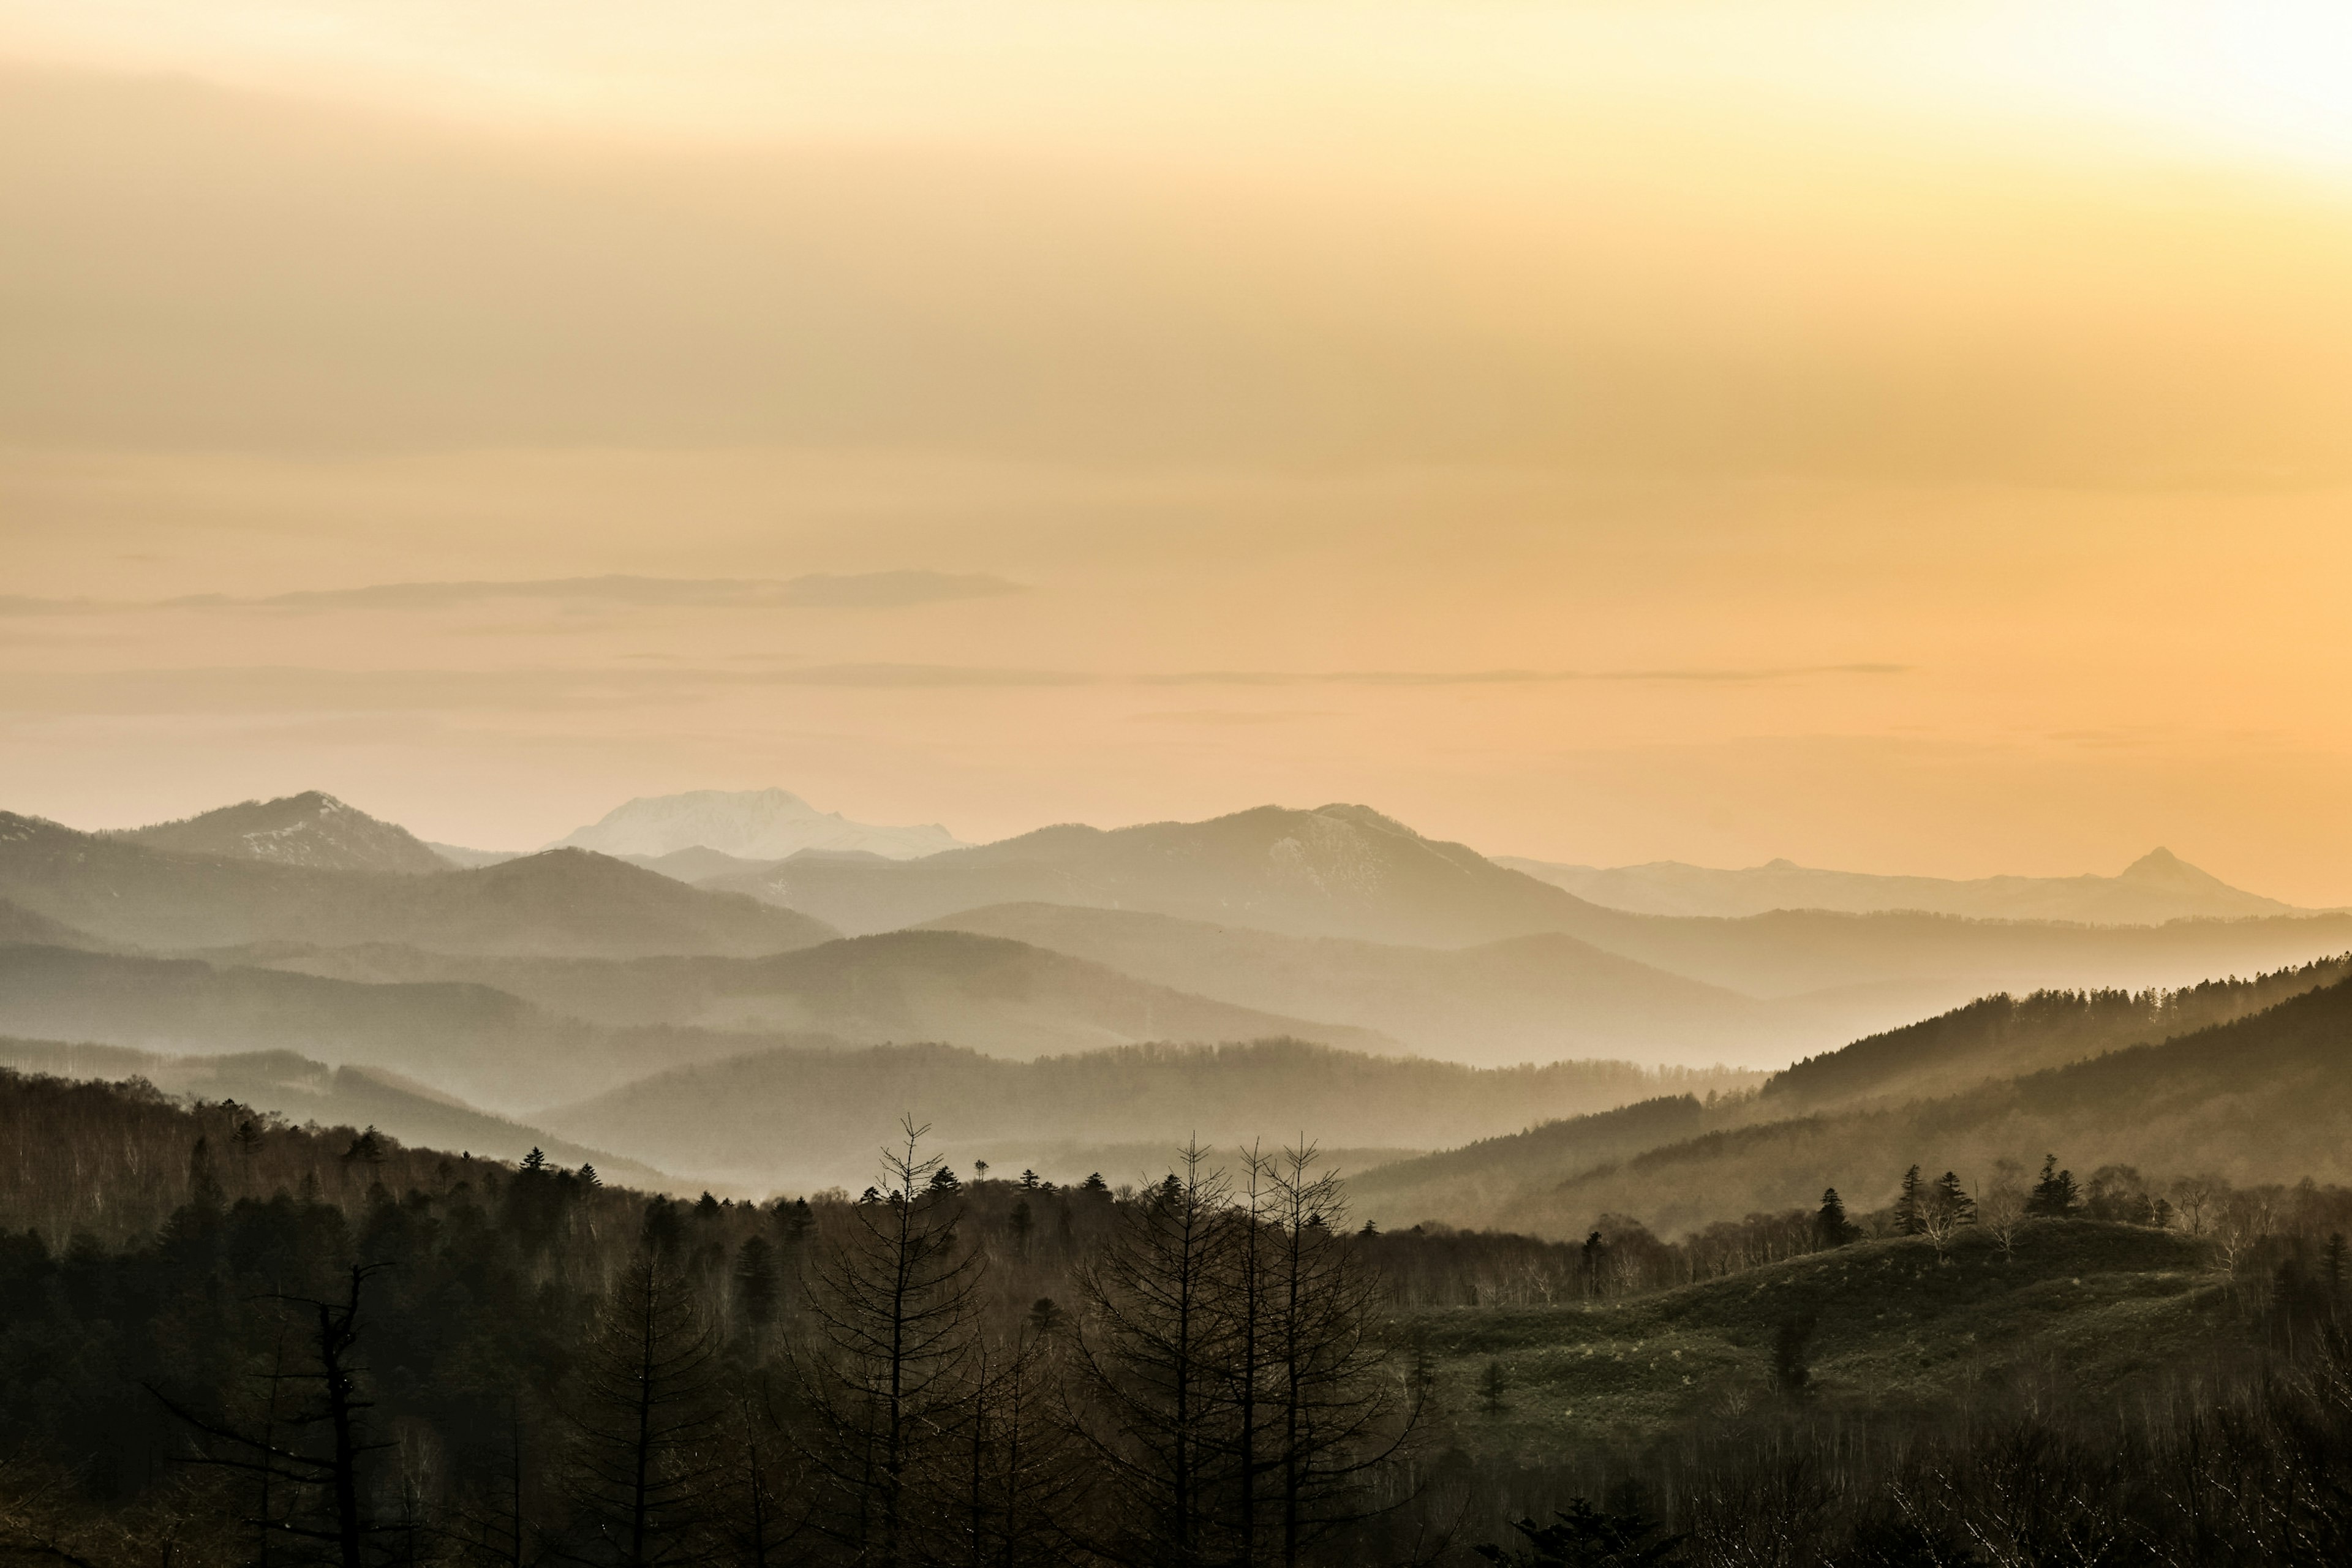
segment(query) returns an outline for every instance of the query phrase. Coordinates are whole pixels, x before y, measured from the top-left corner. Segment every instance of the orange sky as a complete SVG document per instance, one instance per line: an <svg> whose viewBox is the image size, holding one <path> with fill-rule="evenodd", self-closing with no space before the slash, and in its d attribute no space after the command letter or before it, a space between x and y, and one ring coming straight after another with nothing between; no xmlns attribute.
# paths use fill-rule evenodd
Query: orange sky
<svg viewBox="0 0 2352 1568"><path fill-rule="evenodd" d="M2352 658L2342 632L2352 533L2352 110L2325 86L2352 68L2352 34L2327 7L2148 5L1730 5L831 6L619 6L389 5L0 5L0 805L102 826L318 786L444 840L535 846L635 793L777 783L867 820L941 820L963 837L1351 798L1494 852L1972 874L2112 870L2156 842L2276 897L2352 903Z"/></svg>

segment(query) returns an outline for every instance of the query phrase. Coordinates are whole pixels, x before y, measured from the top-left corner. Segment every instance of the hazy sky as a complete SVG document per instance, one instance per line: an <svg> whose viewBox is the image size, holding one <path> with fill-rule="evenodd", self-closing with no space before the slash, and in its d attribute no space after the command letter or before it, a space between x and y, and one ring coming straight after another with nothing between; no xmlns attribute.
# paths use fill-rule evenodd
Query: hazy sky
<svg viewBox="0 0 2352 1568"><path fill-rule="evenodd" d="M105 826L317 786L446 841L536 846L637 793L779 784L869 821L941 821L962 837L1353 799L1487 850L1608 863L1662 858L1959 874L2111 870L2157 842L2260 891L2352 903L2352 9L2338 5L2039 4L948 4L0 1L0 805Z"/></svg>

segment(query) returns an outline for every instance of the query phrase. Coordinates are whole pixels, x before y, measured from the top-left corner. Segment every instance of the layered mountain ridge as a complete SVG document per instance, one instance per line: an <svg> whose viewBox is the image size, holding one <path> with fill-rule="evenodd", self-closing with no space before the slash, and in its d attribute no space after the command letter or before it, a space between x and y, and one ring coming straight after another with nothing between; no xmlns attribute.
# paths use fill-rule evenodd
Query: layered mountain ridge
<svg viewBox="0 0 2352 1568"><path fill-rule="evenodd" d="M1636 913L1736 918L1780 910L1818 910L1853 913L1907 910L1980 919L2075 921L2095 924L2158 924L2179 919L2222 919L2300 912L2283 901L2237 889L2158 847L2111 878L2094 875L2051 878L2001 876L1965 880L1836 871L1803 867L1783 858L1745 869L1721 869L1670 861L1607 868L1496 856L1496 863L1528 874L1592 903Z"/></svg>

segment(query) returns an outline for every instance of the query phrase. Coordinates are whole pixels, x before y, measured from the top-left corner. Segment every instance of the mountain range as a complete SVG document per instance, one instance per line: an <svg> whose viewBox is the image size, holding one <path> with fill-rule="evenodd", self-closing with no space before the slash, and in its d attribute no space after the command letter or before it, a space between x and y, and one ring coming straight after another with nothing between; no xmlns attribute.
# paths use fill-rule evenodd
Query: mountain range
<svg viewBox="0 0 2352 1568"><path fill-rule="evenodd" d="M2233 888L2159 847L2111 878L2091 875L2060 878L2002 876L1967 880L1843 872L1802 867L1782 858L1746 869L1719 869L1668 861L1607 868L1497 856L1496 861L1608 908L1640 913L1738 918L1778 910L1817 910L1857 913L1906 910L2010 921L2058 921L2096 924L2156 924L2180 919L2223 919L2296 912L2288 903Z"/></svg>
<svg viewBox="0 0 2352 1568"><path fill-rule="evenodd" d="M426 871L331 868L247 856L162 848L131 837L82 833L40 819L0 812L0 899L94 939L139 947L178 951L279 940L330 944L389 942L460 952L621 956L665 952L768 953L826 940L834 931L808 917L747 898L704 890L583 850L558 850L478 869Z"/></svg>
<svg viewBox="0 0 2352 1568"><path fill-rule="evenodd" d="M1779 910L1742 916L1646 913L1606 906L1354 805L1110 829L1072 826L906 858L833 847L757 860L702 843L620 858L572 847L460 869L405 832L314 792L123 833L90 834L0 813L0 1032L119 1048L228 1058L265 1050L468 1102L670 1171L812 1175L843 1137L867 1151L874 1116L917 1094L965 1146L1058 1148L1056 1158L1113 1160L1202 1131L1320 1138L1386 1164L1365 1179L1381 1215L1572 1230L1584 1198L1558 1199L1574 1183L1638 1209L1600 1170L1729 1138L1756 1156L1671 1215L1690 1222L1778 1191L1815 1156L1806 1126L1871 1147L1873 1122L2269 1008L2341 975L2352 915L2271 910L2144 925L1988 919L1913 910ZM1188 1067L1108 1071L1099 1062L1173 1041L1211 1052ZM2155 856L2110 883L2202 888L2202 874ZM1751 1097L1754 1071L1688 1072L1707 1061L1783 1068ZM1023 1096L1062 1111L1013 1114ZM794 1151L759 1150L788 1128Z"/></svg>
<svg viewBox="0 0 2352 1568"><path fill-rule="evenodd" d="M613 856L655 858L699 847L747 861L779 860L809 849L858 852L899 860L961 847L961 843L940 826L880 826L850 821L837 813L821 812L785 790L772 788L748 792L701 791L630 800L593 824L575 830L549 847L584 848Z"/></svg>

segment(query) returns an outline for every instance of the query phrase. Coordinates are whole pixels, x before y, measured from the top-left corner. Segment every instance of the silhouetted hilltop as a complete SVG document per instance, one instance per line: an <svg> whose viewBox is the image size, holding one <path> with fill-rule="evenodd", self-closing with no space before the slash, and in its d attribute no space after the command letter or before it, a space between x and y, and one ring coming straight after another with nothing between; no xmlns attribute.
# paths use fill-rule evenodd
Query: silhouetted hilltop
<svg viewBox="0 0 2352 1568"><path fill-rule="evenodd" d="M115 1083L141 1080L170 1095L213 1101L228 1100L283 1117L291 1123L375 1129L403 1142L517 1162L535 1147L562 1164L593 1163L605 1179L658 1192L673 1184L659 1172L625 1157L575 1144L529 1125L480 1110L377 1068L329 1066L287 1050L215 1056L173 1056L115 1047L0 1037L0 1067L18 1072Z"/></svg>
<svg viewBox="0 0 2352 1568"><path fill-rule="evenodd" d="M1567 1237L1609 1207L1660 1227L1681 1228L1802 1205L1834 1184L1859 1206L1876 1206L1887 1184L1914 1163L1954 1169L1973 1185L1991 1181L2000 1159L2025 1164L2051 1148L2176 1173L2200 1159L2226 1170L2282 1170L2311 1157L2304 1148L2336 1102L2326 1087L2308 1106L2279 1100L2283 1144L2242 1160L2230 1135L2209 1137L2192 1105L2176 1101L2158 1113L2137 1093L2106 1110L2081 1101L2061 1117L2053 1087L2108 1063L2137 1063L2152 1074L2146 1092L2210 1048L2211 1026L2231 1020L2264 1039L2292 1018L2291 1005L2346 993L2347 959L2242 981L2214 981L2170 995L2048 993L2020 999L1998 995L1797 1065L1768 1080L1759 1093L1706 1106L1692 1099L1594 1113L1381 1168L1359 1183L1360 1194L1385 1224L1431 1219ZM2306 1059L2281 1075L2339 1072L2352 1084L2352 1047L2336 1058L2305 1047ZM2241 1093L2276 1099L2266 1077L2226 1091L2200 1067L2195 1080L2219 1107ZM2156 1058L2126 1047L2169 1039Z"/></svg>
<svg viewBox="0 0 2352 1568"><path fill-rule="evenodd" d="M2337 982L2352 973L2352 953L2252 978L2211 980L2174 991L2036 992L2020 999L2002 994L1797 1063L1769 1079L1763 1089L1764 1103L1786 1113L1861 1099L1945 1093L1998 1078L2039 1070L2254 1014L2285 999Z"/></svg>
<svg viewBox="0 0 2352 1568"><path fill-rule="evenodd" d="M453 864L401 826L371 816L320 791L267 801L248 801L184 819L126 831L119 837L164 850L329 869L368 870L417 874L448 870Z"/></svg>
<svg viewBox="0 0 2352 1568"><path fill-rule="evenodd" d="M2210 1172L2232 1183L2341 1182L2352 1173L2352 1151L2342 1132L2352 1121L2352 980L2302 994L2245 1018L1941 1099L1915 1100L1897 1108L1805 1116L1717 1131L1523 1193L1495 1213L1500 1223L1549 1235L1570 1236L1603 1211L1634 1215L1655 1229L1680 1230L1750 1213L1808 1205L1834 1185L1856 1212L1888 1204L1904 1170L1954 1171L1976 1192L2003 1178L2022 1182L2050 1152L2086 1186L2106 1167L2130 1167L2161 1186L2179 1177Z"/></svg>
<svg viewBox="0 0 2352 1568"><path fill-rule="evenodd" d="M556 851L477 869L419 874L333 869L163 850L121 837L80 833L44 820L0 813L0 896L98 938L151 948L185 950L259 942L397 942L449 951L628 955L661 952L751 953L808 945L834 934L816 921L749 899L709 892L583 850Z"/></svg>

